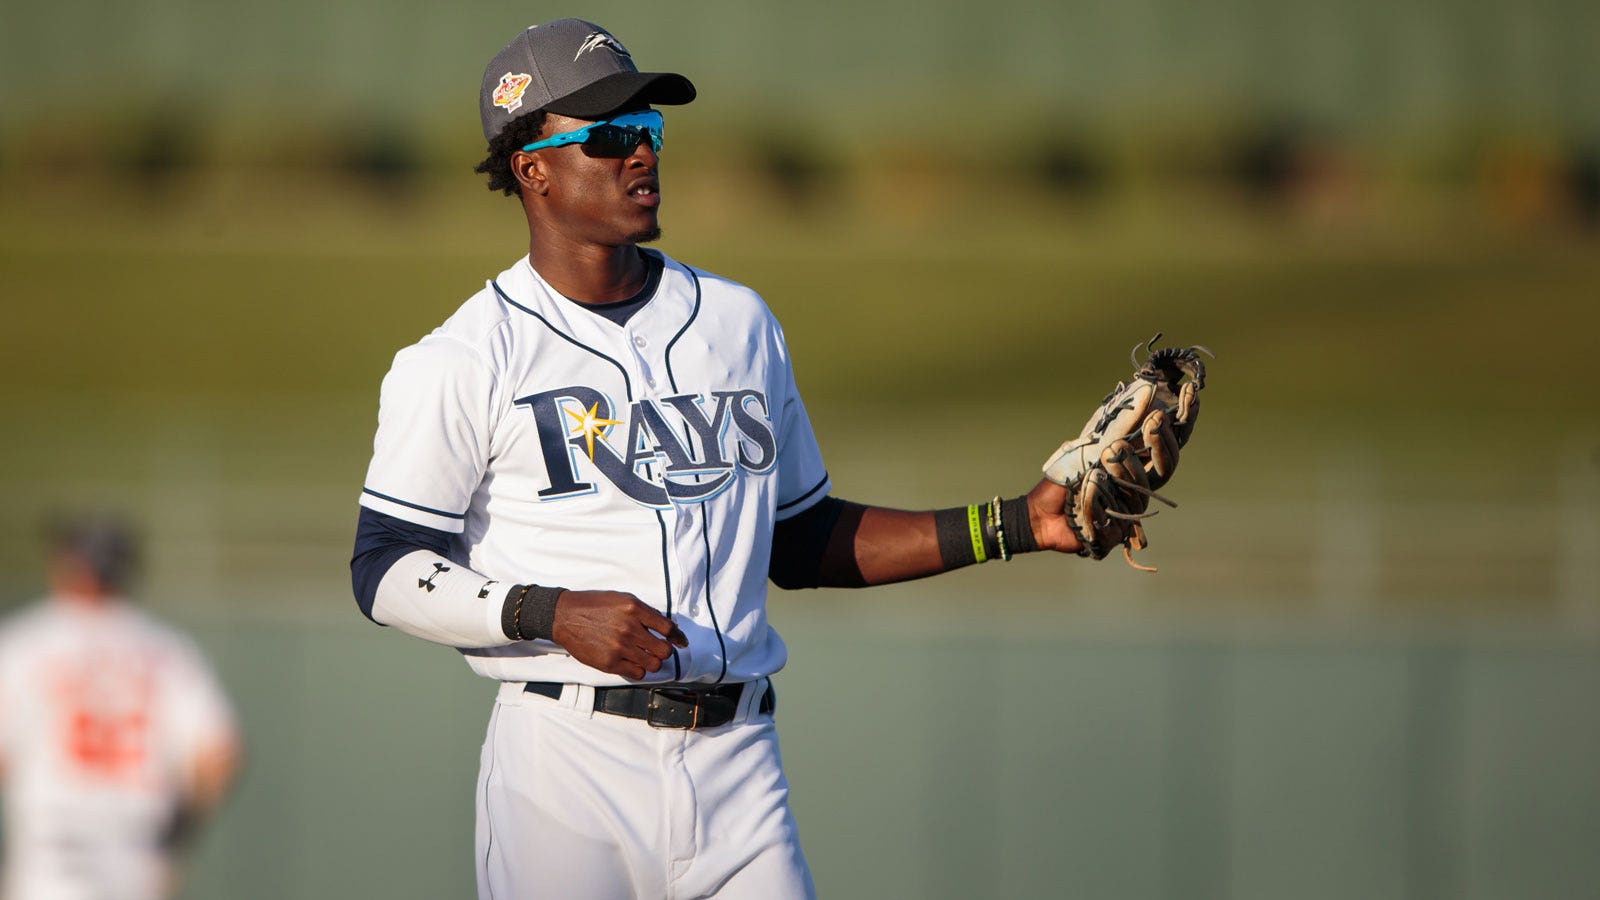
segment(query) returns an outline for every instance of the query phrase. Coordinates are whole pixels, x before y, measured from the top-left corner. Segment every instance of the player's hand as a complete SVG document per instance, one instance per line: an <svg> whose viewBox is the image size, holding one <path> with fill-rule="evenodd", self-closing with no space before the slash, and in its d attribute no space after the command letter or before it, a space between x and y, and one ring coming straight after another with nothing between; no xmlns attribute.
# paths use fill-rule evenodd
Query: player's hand
<svg viewBox="0 0 1600 900"><path fill-rule="evenodd" d="M629 593L609 591L564 591L558 596L551 638L579 661L596 669L640 681L648 673L657 672L672 652L672 644L684 649L688 644L687 637L669 618Z"/></svg>
<svg viewBox="0 0 1600 900"><path fill-rule="evenodd" d="M1069 498L1067 488L1046 478L1041 480L1026 496L1030 522L1038 549L1076 553L1082 546L1068 521L1066 506Z"/></svg>

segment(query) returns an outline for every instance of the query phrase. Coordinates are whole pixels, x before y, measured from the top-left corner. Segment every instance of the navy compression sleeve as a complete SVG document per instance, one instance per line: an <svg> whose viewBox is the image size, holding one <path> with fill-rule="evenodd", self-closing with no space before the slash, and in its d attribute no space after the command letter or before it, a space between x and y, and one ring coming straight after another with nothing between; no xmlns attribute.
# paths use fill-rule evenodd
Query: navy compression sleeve
<svg viewBox="0 0 1600 900"><path fill-rule="evenodd" d="M370 619L379 583L394 563L411 552L422 549L447 557L451 535L446 532L418 525L361 506L356 533L353 554L350 562L353 593L364 615Z"/></svg>
<svg viewBox="0 0 1600 900"><path fill-rule="evenodd" d="M854 555L855 537L867 507L828 496L802 512L775 525L768 577L779 588L787 590L824 586L837 587L858 587L867 586Z"/></svg>

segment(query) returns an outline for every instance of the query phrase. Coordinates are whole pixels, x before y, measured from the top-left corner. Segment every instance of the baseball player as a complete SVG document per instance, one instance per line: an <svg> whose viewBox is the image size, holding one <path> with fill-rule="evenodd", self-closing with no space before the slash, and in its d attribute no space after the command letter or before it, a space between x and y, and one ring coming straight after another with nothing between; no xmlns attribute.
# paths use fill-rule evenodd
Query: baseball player
<svg viewBox="0 0 1600 900"><path fill-rule="evenodd" d="M177 891L181 852L194 829L220 802L235 778L239 743L230 704L202 655L185 636L128 604L123 594L132 573L135 549L128 529L111 520L90 518L66 523L53 535L48 599L13 616L0 630L0 787L4 793L4 897L8 900L135 900L170 896Z"/></svg>
<svg viewBox="0 0 1600 900"><path fill-rule="evenodd" d="M597 24L567 18L526 29L490 60L479 93L489 187L518 197L528 225L528 254L488 281L437 329L397 354L382 386L374 451L364 486L352 568L355 597L371 620L459 650L474 672L501 683L482 752L477 798L477 887L482 898L798 898L815 894L789 807L774 726L774 676L788 653L765 615L768 581L784 588L870 585L905 580L1033 550L1077 551L1081 545L1063 512L1068 489L1046 479L1025 496L921 513L866 506L836 498L796 384L783 331L755 291L642 246L658 238L665 117L659 109L693 101L696 88L681 74L640 72L622 42Z"/></svg>

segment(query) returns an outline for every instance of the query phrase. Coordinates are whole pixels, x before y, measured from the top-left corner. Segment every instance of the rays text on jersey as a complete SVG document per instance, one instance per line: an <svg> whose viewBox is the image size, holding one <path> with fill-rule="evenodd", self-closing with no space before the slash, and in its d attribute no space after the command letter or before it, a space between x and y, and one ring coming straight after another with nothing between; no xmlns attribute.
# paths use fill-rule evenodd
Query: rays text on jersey
<svg viewBox="0 0 1600 900"><path fill-rule="evenodd" d="M633 401L622 419L613 418L615 406L602 391L586 386L569 386L526 396L513 401L533 413L550 487L537 492L541 500L556 500L597 491L596 474L640 505L661 509L676 503L701 503L726 489L740 469L760 474L771 470L778 454L765 393L755 390L716 391Z"/></svg>

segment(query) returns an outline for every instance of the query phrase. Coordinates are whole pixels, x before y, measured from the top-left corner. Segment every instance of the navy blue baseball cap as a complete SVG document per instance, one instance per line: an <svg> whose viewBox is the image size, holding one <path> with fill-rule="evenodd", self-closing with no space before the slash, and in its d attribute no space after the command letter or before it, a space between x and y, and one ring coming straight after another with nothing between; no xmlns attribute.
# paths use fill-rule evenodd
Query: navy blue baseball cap
<svg viewBox="0 0 1600 900"><path fill-rule="evenodd" d="M680 73L639 72L626 48L604 28L581 19L568 18L534 26L520 33L488 63L480 89L480 112L485 140L491 141L513 120L539 110L584 119L599 119L630 104L685 105L696 97L696 88Z"/></svg>

